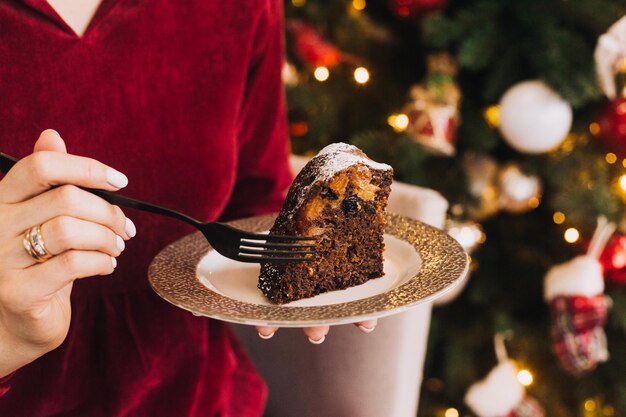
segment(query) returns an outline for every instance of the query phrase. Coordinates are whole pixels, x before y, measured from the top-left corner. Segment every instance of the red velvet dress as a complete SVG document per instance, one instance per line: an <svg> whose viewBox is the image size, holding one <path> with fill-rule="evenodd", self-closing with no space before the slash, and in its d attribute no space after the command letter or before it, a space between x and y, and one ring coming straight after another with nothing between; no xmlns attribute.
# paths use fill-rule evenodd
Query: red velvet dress
<svg viewBox="0 0 626 417"><path fill-rule="evenodd" d="M131 181L123 193L177 209L203 220L238 217L278 210L290 180L282 87L280 77L283 45L281 0L104 0L83 38L77 37L44 0L9 0L0 2L0 151L20 157L29 154L39 133L46 128L58 129L71 153L93 157L125 173ZM194 316L161 300L149 287L146 275L149 262L163 246L192 231L180 222L126 209L126 214L137 224L138 233L118 260L117 271L110 277L97 277L76 281L72 295L72 320L69 336L59 348L17 371L9 380L0 383L0 416L102 416L243 417L261 414L267 389L224 323Z"/></svg>

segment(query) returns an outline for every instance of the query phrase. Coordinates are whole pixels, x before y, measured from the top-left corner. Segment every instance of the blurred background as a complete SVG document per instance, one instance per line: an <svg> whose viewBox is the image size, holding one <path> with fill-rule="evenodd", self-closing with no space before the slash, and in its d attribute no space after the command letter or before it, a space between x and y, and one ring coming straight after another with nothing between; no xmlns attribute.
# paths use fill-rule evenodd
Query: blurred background
<svg viewBox="0 0 626 417"><path fill-rule="evenodd" d="M330 142L345 141L360 147L373 159L393 165L397 180L438 190L450 203L446 228L471 254L471 273L464 289L440 302L433 311L418 415L423 417L494 416L626 416L626 46L626 0L285 0L288 57L282 74L287 90L290 135L294 153L311 156Z"/></svg>

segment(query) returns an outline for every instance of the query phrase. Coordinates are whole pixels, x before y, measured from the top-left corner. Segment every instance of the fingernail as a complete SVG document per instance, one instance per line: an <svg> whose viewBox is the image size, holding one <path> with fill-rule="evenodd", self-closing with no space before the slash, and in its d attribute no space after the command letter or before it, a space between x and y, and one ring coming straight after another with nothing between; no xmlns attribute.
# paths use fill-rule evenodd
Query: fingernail
<svg viewBox="0 0 626 417"><path fill-rule="evenodd" d="M131 238L136 236L136 228L134 224L130 219L126 218L125 231L128 235Z"/></svg>
<svg viewBox="0 0 626 417"><path fill-rule="evenodd" d="M259 332L258 333L259 337L266 340L269 339L270 339L274 336L275 332L271 332L270 334L265 335Z"/></svg>
<svg viewBox="0 0 626 417"><path fill-rule="evenodd" d="M113 267L115 269L117 265L117 261L115 257L111 257L112 268Z"/></svg>
<svg viewBox="0 0 626 417"><path fill-rule="evenodd" d="M116 235L116 242L117 248L121 253L125 248L125 243L124 241L120 236Z"/></svg>
<svg viewBox="0 0 626 417"><path fill-rule="evenodd" d="M323 335L320 339L316 340L313 340L313 339L309 337L308 339L310 343L317 345L318 345L324 342L325 340L325 335Z"/></svg>
<svg viewBox="0 0 626 417"><path fill-rule="evenodd" d="M375 327L372 327L370 328L360 325L358 327L362 332L366 333L370 333L374 331L375 329Z"/></svg>
<svg viewBox="0 0 626 417"><path fill-rule="evenodd" d="M107 168L106 173L106 178L108 183L113 186L117 188L122 188L128 186L128 178L122 173L111 168Z"/></svg>

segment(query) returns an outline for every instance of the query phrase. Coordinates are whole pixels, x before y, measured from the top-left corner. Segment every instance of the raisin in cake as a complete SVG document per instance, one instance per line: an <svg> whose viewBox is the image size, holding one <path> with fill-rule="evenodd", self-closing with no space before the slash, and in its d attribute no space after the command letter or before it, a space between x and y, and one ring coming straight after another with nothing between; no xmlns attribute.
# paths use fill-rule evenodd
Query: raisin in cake
<svg viewBox="0 0 626 417"><path fill-rule="evenodd" d="M304 167L292 184L283 207L269 234L282 235L317 236L315 261L283 264L262 264L258 286L269 299L280 304L317 295L324 292L355 286L383 275L383 238L385 218L384 213L389 195L393 172L390 166L372 161L357 147L343 143L328 145Z"/></svg>

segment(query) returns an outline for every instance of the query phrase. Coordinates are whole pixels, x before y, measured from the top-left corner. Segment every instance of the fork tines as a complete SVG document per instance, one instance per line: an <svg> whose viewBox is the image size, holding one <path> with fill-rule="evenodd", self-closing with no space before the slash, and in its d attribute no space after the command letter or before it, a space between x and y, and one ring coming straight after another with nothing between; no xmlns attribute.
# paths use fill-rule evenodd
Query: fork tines
<svg viewBox="0 0 626 417"><path fill-rule="evenodd" d="M240 238L239 252L238 257L254 260L265 260L269 262L286 262L309 261L314 260L316 241L319 239L315 237L297 236L257 235ZM305 242L309 241L311 243L286 243L291 241L294 242Z"/></svg>

